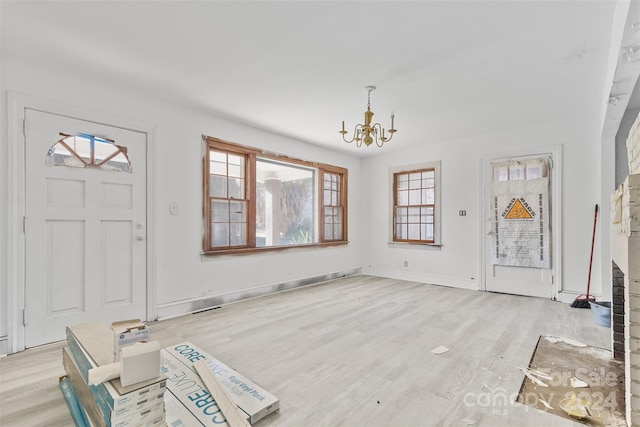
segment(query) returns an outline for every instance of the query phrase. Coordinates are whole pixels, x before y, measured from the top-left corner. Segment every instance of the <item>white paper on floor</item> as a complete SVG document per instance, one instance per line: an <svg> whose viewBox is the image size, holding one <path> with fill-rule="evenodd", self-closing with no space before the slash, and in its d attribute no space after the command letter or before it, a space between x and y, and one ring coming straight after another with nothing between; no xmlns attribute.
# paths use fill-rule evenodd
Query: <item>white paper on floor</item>
<svg viewBox="0 0 640 427"><path fill-rule="evenodd" d="M437 354L441 354L449 351L449 348L441 345L435 348L436 349L431 350L432 353Z"/></svg>

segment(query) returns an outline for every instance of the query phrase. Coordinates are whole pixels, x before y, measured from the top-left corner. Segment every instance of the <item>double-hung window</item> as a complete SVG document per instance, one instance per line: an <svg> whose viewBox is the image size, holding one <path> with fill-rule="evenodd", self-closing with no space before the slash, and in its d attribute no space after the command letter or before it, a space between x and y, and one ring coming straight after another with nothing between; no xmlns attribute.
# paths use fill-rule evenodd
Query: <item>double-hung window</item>
<svg viewBox="0 0 640 427"><path fill-rule="evenodd" d="M210 137L205 137L206 151L204 166L204 224L203 249L205 253L252 252L269 249L304 246L343 244L347 242L347 169L295 159L223 141Z"/></svg>
<svg viewBox="0 0 640 427"><path fill-rule="evenodd" d="M395 168L390 171L390 176L392 180L392 216L393 220L392 229L392 242L433 245L440 243L440 217L439 213L440 203L440 161L426 164Z"/></svg>

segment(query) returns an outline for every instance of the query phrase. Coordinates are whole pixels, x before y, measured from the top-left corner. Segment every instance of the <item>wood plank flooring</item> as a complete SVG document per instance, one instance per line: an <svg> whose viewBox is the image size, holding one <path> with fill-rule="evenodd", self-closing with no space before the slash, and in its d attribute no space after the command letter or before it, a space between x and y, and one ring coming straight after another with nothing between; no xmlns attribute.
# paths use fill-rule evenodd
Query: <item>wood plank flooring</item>
<svg viewBox="0 0 640 427"><path fill-rule="evenodd" d="M563 336L597 347L610 348L610 330L594 324L590 311L542 299L465 290L369 276L355 276L235 303L201 313L150 323L151 338L166 346L183 341L191 341L262 386L280 399L280 410L255 424L261 427L381 426L397 427L424 426L576 426L581 425L514 402L524 377L516 366L528 366L539 335ZM57 385L58 377L63 374L61 352L65 342L35 348L0 359L0 426L72 426L72 421ZM438 356L430 352L440 344L451 350Z"/></svg>

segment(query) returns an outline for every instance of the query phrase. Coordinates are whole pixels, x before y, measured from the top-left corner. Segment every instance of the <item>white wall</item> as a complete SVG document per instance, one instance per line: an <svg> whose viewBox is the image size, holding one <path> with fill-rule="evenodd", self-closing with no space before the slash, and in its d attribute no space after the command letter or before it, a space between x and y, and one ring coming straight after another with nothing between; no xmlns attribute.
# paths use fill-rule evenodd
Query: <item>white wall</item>
<svg viewBox="0 0 640 427"><path fill-rule="evenodd" d="M364 187L363 210L371 215L362 222L365 253L363 261L363 272L459 287L478 289L481 275L481 226L482 214L481 161L483 157L529 148L562 145L562 228L563 290L575 293L561 295L562 300L568 302L586 290L593 223L594 204L603 202L600 198L600 131L591 123L596 121L583 122L564 120L544 126L516 130L459 141L436 144L425 144L422 148L395 152L365 159L362 168ZM442 160L442 250L388 245L390 217L387 172L390 167ZM600 253L601 236L608 236L607 222L599 221L591 282L591 292L599 296L602 292L602 265ZM467 216L458 217L458 210L467 210ZM404 267L404 260L408 261L408 267Z"/></svg>
<svg viewBox="0 0 640 427"><path fill-rule="evenodd" d="M360 247L360 228L355 220L350 221L349 246L325 248L298 249L245 256L201 257L202 201L201 178L202 133L294 157L342 166L349 170L349 193L356 196L360 191L360 159L343 153L337 154L313 145L260 131L193 108L172 104L163 100L121 89L117 84L99 81L89 76L72 75L71 70L46 69L46 64L31 64L3 55L1 81L2 128L0 151L0 241L7 242L7 211L11 203L7 189L8 141L6 105L9 91L69 106L100 112L110 117L122 117L129 121L140 121L155 125L152 165L155 171L154 200L149 231L155 244L155 270L151 276L156 278L157 304L161 306L181 301L239 292L249 289L359 268L361 264ZM7 245L3 243L0 248L0 339L7 335ZM353 196L349 202L349 218L361 218L359 199ZM171 201L179 204L179 213L175 217L168 212Z"/></svg>

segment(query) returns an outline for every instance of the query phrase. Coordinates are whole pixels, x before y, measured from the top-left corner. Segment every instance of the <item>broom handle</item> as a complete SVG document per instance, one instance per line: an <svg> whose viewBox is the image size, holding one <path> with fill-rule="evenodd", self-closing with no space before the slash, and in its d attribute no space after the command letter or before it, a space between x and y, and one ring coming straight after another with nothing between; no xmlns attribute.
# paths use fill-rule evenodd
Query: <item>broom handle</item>
<svg viewBox="0 0 640 427"><path fill-rule="evenodd" d="M591 246L591 250L589 267L588 280L586 296L586 299L588 302L589 298L590 282L592 266L592 262L594 249L594 245L596 230L598 211L598 206L596 203L595 207L594 218L593 232Z"/></svg>

